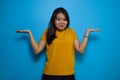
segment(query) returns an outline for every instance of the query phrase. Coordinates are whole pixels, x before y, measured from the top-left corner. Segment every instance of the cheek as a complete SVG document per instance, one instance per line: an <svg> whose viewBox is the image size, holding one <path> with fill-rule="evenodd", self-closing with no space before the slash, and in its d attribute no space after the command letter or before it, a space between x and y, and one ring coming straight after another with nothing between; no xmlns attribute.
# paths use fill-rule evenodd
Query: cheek
<svg viewBox="0 0 120 80"><path fill-rule="evenodd" d="M55 24L56 26L59 22L55 20Z"/></svg>
<svg viewBox="0 0 120 80"><path fill-rule="evenodd" d="M65 24L67 25L68 23L66 20Z"/></svg>

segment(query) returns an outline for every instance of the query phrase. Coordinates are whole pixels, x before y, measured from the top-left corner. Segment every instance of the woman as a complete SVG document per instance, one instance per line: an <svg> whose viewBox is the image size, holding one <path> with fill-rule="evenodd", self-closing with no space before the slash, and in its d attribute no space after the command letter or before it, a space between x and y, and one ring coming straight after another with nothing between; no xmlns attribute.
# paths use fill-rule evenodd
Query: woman
<svg viewBox="0 0 120 80"><path fill-rule="evenodd" d="M39 43L36 43L32 34L30 30L17 30L17 32L28 33L30 37L31 44L35 53L35 54L39 54L46 46L46 50L47 58L46 64L45 66L43 75L42 80L75 80L74 73L74 49L78 51L81 54L83 54L88 40L88 36L90 32L100 31L98 30L100 29L87 29L83 39L82 43L79 42L75 33L73 29L72 28L68 28L69 24L69 16L67 12L64 8L60 7L56 9L55 9L52 15L49 23L49 27L43 34L41 39Z"/></svg>

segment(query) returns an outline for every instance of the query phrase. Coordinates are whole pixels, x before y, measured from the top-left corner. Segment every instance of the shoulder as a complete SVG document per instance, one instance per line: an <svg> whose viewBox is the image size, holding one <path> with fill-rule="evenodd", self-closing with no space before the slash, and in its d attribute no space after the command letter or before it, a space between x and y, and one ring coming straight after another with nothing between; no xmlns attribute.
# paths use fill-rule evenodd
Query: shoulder
<svg viewBox="0 0 120 80"><path fill-rule="evenodd" d="M67 31L72 32L74 32L74 29L72 28L67 28Z"/></svg>
<svg viewBox="0 0 120 80"><path fill-rule="evenodd" d="M44 30L42 34L44 36L46 36L48 31L48 28L44 29Z"/></svg>
<svg viewBox="0 0 120 80"><path fill-rule="evenodd" d="M45 30L44 28L44 33L47 33L48 29L47 27Z"/></svg>

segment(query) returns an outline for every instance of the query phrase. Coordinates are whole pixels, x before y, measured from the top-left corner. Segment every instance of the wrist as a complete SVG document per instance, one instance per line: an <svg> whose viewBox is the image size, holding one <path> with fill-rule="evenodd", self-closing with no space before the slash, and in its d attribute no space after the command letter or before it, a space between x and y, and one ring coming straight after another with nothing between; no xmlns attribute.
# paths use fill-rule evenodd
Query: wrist
<svg viewBox="0 0 120 80"><path fill-rule="evenodd" d="M88 36L86 35L84 35L84 38L88 38Z"/></svg>
<svg viewBox="0 0 120 80"><path fill-rule="evenodd" d="M89 33L89 30L87 30L84 36L88 37Z"/></svg>
<svg viewBox="0 0 120 80"><path fill-rule="evenodd" d="M26 33L31 34L31 31L29 30L26 31L28 32Z"/></svg>

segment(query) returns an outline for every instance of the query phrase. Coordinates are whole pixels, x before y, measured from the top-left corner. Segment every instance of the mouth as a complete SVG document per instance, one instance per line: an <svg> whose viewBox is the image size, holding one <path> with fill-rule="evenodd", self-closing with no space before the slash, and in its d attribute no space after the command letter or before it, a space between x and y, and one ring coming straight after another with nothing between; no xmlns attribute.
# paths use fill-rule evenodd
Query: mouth
<svg viewBox="0 0 120 80"><path fill-rule="evenodd" d="M64 25L58 25L62 28L66 26Z"/></svg>

